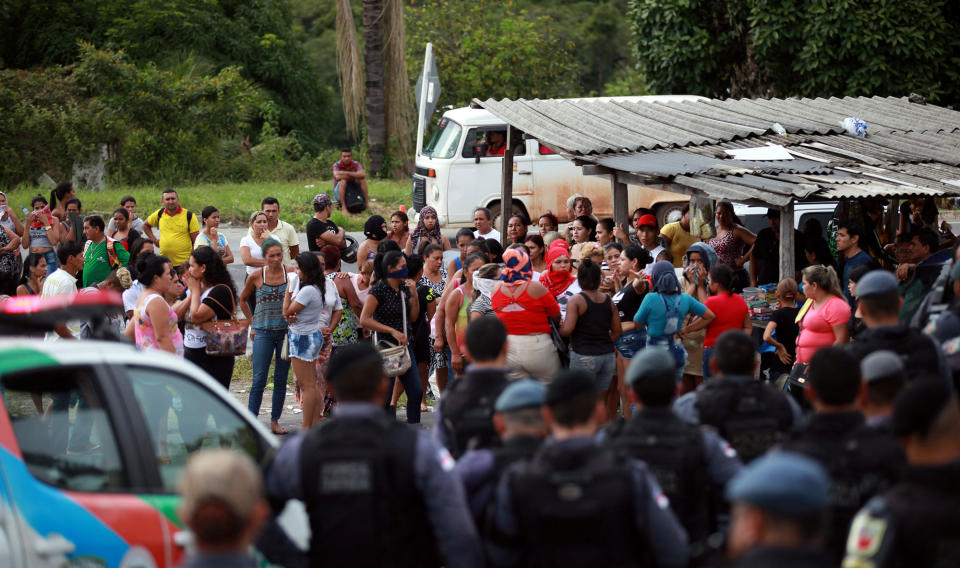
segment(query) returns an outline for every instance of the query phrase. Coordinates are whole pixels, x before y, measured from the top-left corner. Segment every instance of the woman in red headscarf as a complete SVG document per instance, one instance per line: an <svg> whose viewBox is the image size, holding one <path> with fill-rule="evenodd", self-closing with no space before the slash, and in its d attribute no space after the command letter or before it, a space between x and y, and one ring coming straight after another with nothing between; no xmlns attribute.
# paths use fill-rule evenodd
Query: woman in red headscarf
<svg viewBox="0 0 960 568"><path fill-rule="evenodd" d="M495 287L491 299L491 304L497 317L504 323L508 334L507 366L518 376L531 376L545 382L549 381L560 369L559 357L550 334L549 318L560 323L560 308L555 298L546 287L532 280L532 268L529 257L522 248L505 250L503 257L505 265L500 276L501 282Z"/></svg>
<svg viewBox="0 0 960 568"><path fill-rule="evenodd" d="M545 264L547 269L540 277L540 282L549 290L560 306L561 318L565 318L566 308L569 299L581 291L575 275L572 271L571 257L566 241L559 239L552 242L545 255Z"/></svg>

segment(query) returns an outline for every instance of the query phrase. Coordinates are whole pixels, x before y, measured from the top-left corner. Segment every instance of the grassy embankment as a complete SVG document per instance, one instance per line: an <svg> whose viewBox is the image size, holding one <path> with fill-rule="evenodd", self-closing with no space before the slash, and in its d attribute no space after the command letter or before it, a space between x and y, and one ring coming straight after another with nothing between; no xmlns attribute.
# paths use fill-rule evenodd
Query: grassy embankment
<svg viewBox="0 0 960 568"><path fill-rule="evenodd" d="M289 222L302 231L306 223L313 214L312 199L316 193L324 192L332 196L331 181L315 181L222 183L177 187L183 206L198 213L207 205L214 205L221 211L222 223L246 225L250 214L259 207L262 199L267 196L274 196L280 201L282 219ZM380 214L386 218L401 205L411 208L410 185L409 180L372 180L369 185L371 201L369 210L361 214L345 217L338 211L333 214L333 222L349 231L362 230L364 221L372 214ZM78 190L84 213L108 215L119 206L120 198L132 194L138 202L138 213L142 216L160 207L160 187L139 186L109 188L98 191ZM7 193L9 204L19 215L21 205L30 208L30 199L38 193L36 188L22 186ZM49 199L49 188L42 194Z"/></svg>

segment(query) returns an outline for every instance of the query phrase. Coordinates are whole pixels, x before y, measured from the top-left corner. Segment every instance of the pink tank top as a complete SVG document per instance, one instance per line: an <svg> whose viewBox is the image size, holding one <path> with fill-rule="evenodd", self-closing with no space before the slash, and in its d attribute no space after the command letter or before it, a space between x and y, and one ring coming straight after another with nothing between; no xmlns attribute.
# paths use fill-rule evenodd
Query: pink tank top
<svg viewBox="0 0 960 568"><path fill-rule="evenodd" d="M173 310L159 294L150 294L139 309L135 309L133 317L134 321L135 340L137 347L148 349L160 349L157 340L155 330L149 319L146 308L155 298L159 298L168 307L169 313L170 338L178 356L184 357L183 336L177 325L178 318Z"/></svg>

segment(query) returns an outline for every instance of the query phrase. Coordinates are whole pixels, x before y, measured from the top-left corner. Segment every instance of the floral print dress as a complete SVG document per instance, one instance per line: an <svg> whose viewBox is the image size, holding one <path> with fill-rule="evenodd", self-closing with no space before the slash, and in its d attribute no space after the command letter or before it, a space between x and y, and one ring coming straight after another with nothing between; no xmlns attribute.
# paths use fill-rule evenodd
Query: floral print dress
<svg viewBox="0 0 960 568"><path fill-rule="evenodd" d="M441 278L439 282L435 282L423 275L417 283L429 287L433 290L433 295L439 301L444 291L447 274L445 267L441 266L440 271ZM429 369L431 373L437 369L446 368L447 364L446 356L444 352L438 352L434 350L434 337L432 332L428 340L430 353L431 355Z"/></svg>

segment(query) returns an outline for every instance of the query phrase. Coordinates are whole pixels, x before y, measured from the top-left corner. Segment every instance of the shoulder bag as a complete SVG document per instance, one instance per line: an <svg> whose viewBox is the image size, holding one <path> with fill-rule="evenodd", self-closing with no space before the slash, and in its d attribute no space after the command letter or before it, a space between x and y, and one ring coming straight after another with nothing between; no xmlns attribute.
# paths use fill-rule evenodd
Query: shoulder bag
<svg viewBox="0 0 960 568"><path fill-rule="evenodd" d="M383 359L384 374L388 377L395 377L404 374L412 365L408 346L404 345L395 345L391 342L385 339L379 340L377 332L374 332L374 344ZM406 300L403 293L402 286L400 291L403 319L403 333L406 334L407 330Z"/></svg>
<svg viewBox="0 0 960 568"><path fill-rule="evenodd" d="M248 328L251 322L245 319L241 320L235 318L220 320L215 316L214 320L200 324L200 328L206 332L205 340L206 344L205 354L212 356L231 356L244 355L246 351L248 335ZM213 297L207 296L222 309L229 314L234 314L236 309L236 299L230 287L221 284L220 286L225 286L230 292L233 303L233 310L229 310Z"/></svg>

